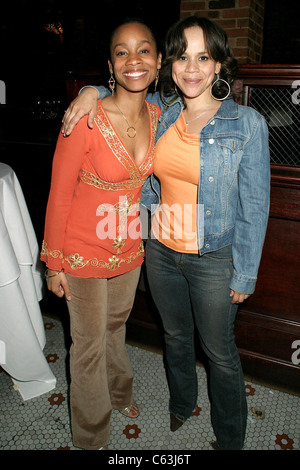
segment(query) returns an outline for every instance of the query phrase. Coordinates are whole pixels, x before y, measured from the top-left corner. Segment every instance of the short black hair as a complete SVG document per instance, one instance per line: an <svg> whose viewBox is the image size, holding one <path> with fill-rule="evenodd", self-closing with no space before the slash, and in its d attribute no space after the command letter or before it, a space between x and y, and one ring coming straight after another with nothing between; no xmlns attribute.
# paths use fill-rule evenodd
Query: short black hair
<svg viewBox="0 0 300 470"><path fill-rule="evenodd" d="M120 27L127 24L139 24L145 26L150 32L154 40L156 47L157 54L161 51L160 42L157 35L153 29L142 19L138 17L127 17L115 26L113 30L110 35L109 42L108 47L109 45L109 53L108 57L110 58L111 56L110 52L113 39L114 36L116 32L119 28Z"/></svg>

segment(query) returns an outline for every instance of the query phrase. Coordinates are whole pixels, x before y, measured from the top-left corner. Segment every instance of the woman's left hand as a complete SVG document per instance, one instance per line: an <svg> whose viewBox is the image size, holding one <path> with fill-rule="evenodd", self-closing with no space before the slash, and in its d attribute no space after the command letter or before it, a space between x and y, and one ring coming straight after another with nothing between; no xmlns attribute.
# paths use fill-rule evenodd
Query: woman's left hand
<svg viewBox="0 0 300 470"><path fill-rule="evenodd" d="M240 293L231 289L230 296L232 299L231 303L234 304L238 304L244 302L248 297L249 299L250 294L248 294Z"/></svg>

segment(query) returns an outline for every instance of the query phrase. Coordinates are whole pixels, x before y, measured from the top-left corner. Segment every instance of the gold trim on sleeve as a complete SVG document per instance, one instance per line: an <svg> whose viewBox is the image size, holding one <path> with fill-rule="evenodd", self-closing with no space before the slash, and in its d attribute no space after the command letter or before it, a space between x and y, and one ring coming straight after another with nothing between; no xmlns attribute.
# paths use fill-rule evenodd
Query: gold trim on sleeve
<svg viewBox="0 0 300 470"><path fill-rule="evenodd" d="M47 248L47 244L44 240L42 243L41 256L43 256L55 259L62 259L64 258L63 253L59 250L49 250L48 246Z"/></svg>

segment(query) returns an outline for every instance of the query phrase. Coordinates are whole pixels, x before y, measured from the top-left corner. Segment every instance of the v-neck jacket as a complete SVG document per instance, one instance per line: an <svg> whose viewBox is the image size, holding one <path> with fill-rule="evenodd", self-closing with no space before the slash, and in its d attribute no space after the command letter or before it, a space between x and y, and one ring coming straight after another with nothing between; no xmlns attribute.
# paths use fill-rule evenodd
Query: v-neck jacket
<svg viewBox="0 0 300 470"><path fill-rule="evenodd" d="M147 102L150 126L150 141L148 151L142 163L138 166L134 159L126 149L112 125L100 100L93 130L88 128L86 119L82 119L69 137L65 138L60 133L54 155L50 194L47 207L44 238L41 257L50 269L64 271L78 277L109 278L132 270L143 262L144 252L139 223L139 205L142 187L147 177L152 173L155 138L158 118L160 111L156 105Z"/></svg>

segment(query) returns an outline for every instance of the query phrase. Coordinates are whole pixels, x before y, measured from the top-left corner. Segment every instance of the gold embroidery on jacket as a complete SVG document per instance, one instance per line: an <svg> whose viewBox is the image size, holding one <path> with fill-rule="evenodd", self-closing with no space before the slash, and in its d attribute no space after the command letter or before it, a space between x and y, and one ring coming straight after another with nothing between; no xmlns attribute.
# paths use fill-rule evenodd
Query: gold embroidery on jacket
<svg viewBox="0 0 300 470"><path fill-rule="evenodd" d="M128 172L131 180L138 179L140 178L142 174L146 174L150 169L153 162L155 140L158 120L158 111L155 105L145 102L149 113L151 130L150 142L149 149L150 149L141 165L138 167L136 163L129 153L116 133L109 120L101 104L99 107L95 118L95 122L99 130L105 139L112 152Z"/></svg>
<svg viewBox="0 0 300 470"><path fill-rule="evenodd" d="M45 241L44 240L42 244L41 255L43 256L52 257L50 258L59 259L63 259L63 253L59 250L49 250Z"/></svg>
<svg viewBox="0 0 300 470"><path fill-rule="evenodd" d="M97 207L97 213L108 212L115 212L121 216L126 216L132 212L136 212L139 208L139 200L135 202L134 203L133 197L134 196L130 193L127 194L119 197L119 202L113 205L111 204L102 204Z"/></svg>
<svg viewBox="0 0 300 470"><path fill-rule="evenodd" d="M114 270L120 267L124 263L129 264L139 257L144 255L144 246L142 240L139 246L138 252L131 253L128 257L120 259L117 255L112 255L108 260L108 262L104 260L100 260L96 258L86 259L78 253L71 255L65 257L59 250L48 250L46 242L43 242L43 246L41 254L50 258L59 258L68 263L73 270L81 269L87 266L91 266L97 268L104 268L110 270Z"/></svg>
<svg viewBox="0 0 300 470"><path fill-rule="evenodd" d="M69 263L71 268L75 270L75 269L79 269L84 267L89 264L89 262L88 260L84 260L84 258L77 253L73 255L71 255L66 258L67 257L63 258Z"/></svg>
<svg viewBox="0 0 300 470"><path fill-rule="evenodd" d="M99 189L115 191L124 190L130 190L142 187L147 178L147 174L153 164L154 148L158 118L158 110L156 106L146 102L150 118L151 134L148 152L139 168L134 160L127 151L115 132L106 115L102 106L99 107L95 122L100 131L106 140L112 151L121 164L125 167L129 174L130 179L115 183L105 181L87 170L82 169L81 174L81 181L86 184L93 186ZM123 263L129 264L144 253L143 243L141 242L138 253L132 253L126 258L119 259L117 255L113 255L106 261L95 258L91 259L86 259L78 253L65 257L60 250L51 250L47 247L47 243L43 241L41 256L62 260L62 263L68 262L72 270L81 269L89 265L94 267L115 270ZM113 240L113 248L119 250L116 254L119 254L125 242L120 233ZM139 203L132 204L129 197L129 207L127 202L123 205L117 208L120 215L128 213L128 208L132 208Z"/></svg>
<svg viewBox="0 0 300 470"><path fill-rule="evenodd" d="M125 244L126 240L124 240L120 234L113 240L112 247L117 250L117 253L121 253L122 251L122 249Z"/></svg>
<svg viewBox="0 0 300 470"><path fill-rule="evenodd" d="M146 176L141 176L137 178L125 180L117 183L109 182L103 180L92 173L86 170L82 169L81 177L81 181L86 184L93 186L99 189L109 190L113 191L126 190L136 189L142 187L144 183L147 178Z"/></svg>
<svg viewBox="0 0 300 470"><path fill-rule="evenodd" d="M97 207L96 214L99 215L104 215L104 213L115 213L118 217L118 224L116 218L116 231L117 235L113 240L112 247L117 250L118 254L122 253L122 249L126 241L127 236L128 216L133 216L138 215L139 207L139 200L135 202L131 193L129 193L124 196L119 196L119 202L113 205L111 204L102 204Z"/></svg>
<svg viewBox="0 0 300 470"><path fill-rule="evenodd" d="M128 257L120 259L117 255L112 255L108 260L108 262L103 260L99 260L95 258L85 260L84 258L77 253L64 258L66 262L68 262L70 266L73 270L77 270L89 265L96 268L105 268L109 270L115 270L120 267L124 263L129 264L133 262L137 258L144 255L144 249L143 242L141 242L139 247L139 251L135 253L131 253Z"/></svg>
<svg viewBox="0 0 300 470"><path fill-rule="evenodd" d="M99 189L115 191L136 189L142 187L153 163L154 153L154 148L158 118L158 111L155 105L146 102L150 117L151 134L149 147L149 151L141 165L138 167L133 159L128 152L119 138L107 117L105 112L102 106L99 107L95 122L99 130L105 139L114 155L125 168L128 171L130 179L119 182L108 182L103 180L89 171L82 169L81 177L81 181L86 184L93 186Z"/></svg>

